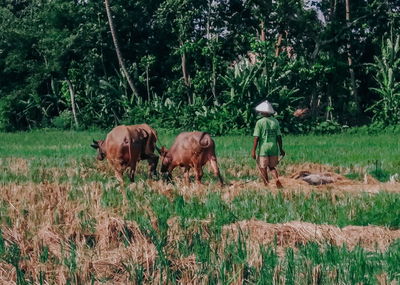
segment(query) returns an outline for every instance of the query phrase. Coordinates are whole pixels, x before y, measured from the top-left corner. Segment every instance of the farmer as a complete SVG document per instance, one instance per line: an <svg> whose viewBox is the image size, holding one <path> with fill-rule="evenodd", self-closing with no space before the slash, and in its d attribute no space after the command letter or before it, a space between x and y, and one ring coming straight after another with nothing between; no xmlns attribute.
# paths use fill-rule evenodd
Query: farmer
<svg viewBox="0 0 400 285"><path fill-rule="evenodd" d="M272 106L268 101L264 101L255 108L256 111L260 113L263 117L257 121L253 134L254 140L251 156L252 155L253 160L257 158L256 163L265 185L268 185L269 181L268 174L268 167L276 179L276 185L278 188L282 188L282 184L279 180L279 176L276 167L278 163L278 158L279 154L283 157L285 153L282 146L282 138L279 123L272 115L275 113ZM257 147L259 148L256 156Z"/></svg>

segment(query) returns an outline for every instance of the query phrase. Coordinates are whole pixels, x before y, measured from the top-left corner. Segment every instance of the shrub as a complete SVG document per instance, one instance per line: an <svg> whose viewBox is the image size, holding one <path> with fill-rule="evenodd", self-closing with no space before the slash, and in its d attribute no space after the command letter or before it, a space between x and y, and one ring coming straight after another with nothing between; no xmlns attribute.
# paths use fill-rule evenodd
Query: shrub
<svg viewBox="0 0 400 285"><path fill-rule="evenodd" d="M63 110L59 115L59 116L54 117L51 122L54 127L58 129L70 129L72 125L72 112L69 110Z"/></svg>
<svg viewBox="0 0 400 285"><path fill-rule="evenodd" d="M344 129L348 127L347 126L343 126L338 123L337 121L332 120L328 120L316 124L313 128L312 126L312 131L316 134L331 134L340 132Z"/></svg>

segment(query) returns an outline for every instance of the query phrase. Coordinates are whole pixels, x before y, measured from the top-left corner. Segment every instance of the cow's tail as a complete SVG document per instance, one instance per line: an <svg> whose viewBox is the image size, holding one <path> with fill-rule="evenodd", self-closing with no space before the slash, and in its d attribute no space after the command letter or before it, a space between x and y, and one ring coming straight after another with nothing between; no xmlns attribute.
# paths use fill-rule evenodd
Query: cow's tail
<svg viewBox="0 0 400 285"><path fill-rule="evenodd" d="M203 132L200 137L199 142L200 147L202 148L206 148L210 147L211 143L212 145L212 140L210 135L206 132Z"/></svg>

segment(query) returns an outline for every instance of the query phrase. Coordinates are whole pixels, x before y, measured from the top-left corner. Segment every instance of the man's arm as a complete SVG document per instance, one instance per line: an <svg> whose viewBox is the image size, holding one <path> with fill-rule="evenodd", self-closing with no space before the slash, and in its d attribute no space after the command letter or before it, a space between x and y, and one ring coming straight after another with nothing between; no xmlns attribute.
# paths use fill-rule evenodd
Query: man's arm
<svg viewBox="0 0 400 285"><path fill-rule="evenodd" d="M254 139L253 145L252 152L251 154L253 159L256 159L256 151L259 139L259 137L255 136Z"/></svg>
<svg viewBox="0 0 400 285"><path fill-rule="evenodd" d="M280 154L281 156L285 156L285 151L283 150L283 146L282 137L283 136L279 135L277 137L277 142L280 150Z"/></svg>

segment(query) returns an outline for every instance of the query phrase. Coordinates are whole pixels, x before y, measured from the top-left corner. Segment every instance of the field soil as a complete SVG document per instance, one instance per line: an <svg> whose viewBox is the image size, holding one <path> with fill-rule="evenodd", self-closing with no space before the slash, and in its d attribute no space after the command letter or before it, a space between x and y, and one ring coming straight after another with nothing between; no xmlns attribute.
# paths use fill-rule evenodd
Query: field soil
<svg viewBox="0 0 400 285"><path fill-rule="evenodd" d="M308 193L317 191L320 192L327 192L336 194L345 193L352 193L357 194L364 193L378 193L382 191L396 193L400 193L400 182L395 181L385 182L381 182L365 172L362 168L360 172L361 179L356 180L345 177L349 170L345 168L313 163L304 163L302 164L293 164L284 166L280 178L283 188L279 189L275 183L276 181L270 177L270 182L268 186L264 185L260 178L254 179L236 179L227 180L225 186L214 191L220 192L225 200L229 201L233 199L237 196L247 192L250 189L254 191L277 193L303 192ZM173 185L158 181L149 182L152 188L169 197L173 197L173 192L178 188L179 194L187 198L194 196L203 196L209 194L211 183L203 179L204 185L198 185L194 183L186 186L181 179L176 178ZM317 185L311 185L301 178L301 173L307 173L321 175L332 178L332 183ZM246 168L240 173L230 170L226 170L227 173L236 173L237 176L245 174L249 176L256 177L258 174L256 169ZM176 170L175 177L182 177L182 171Z"/></svg>

